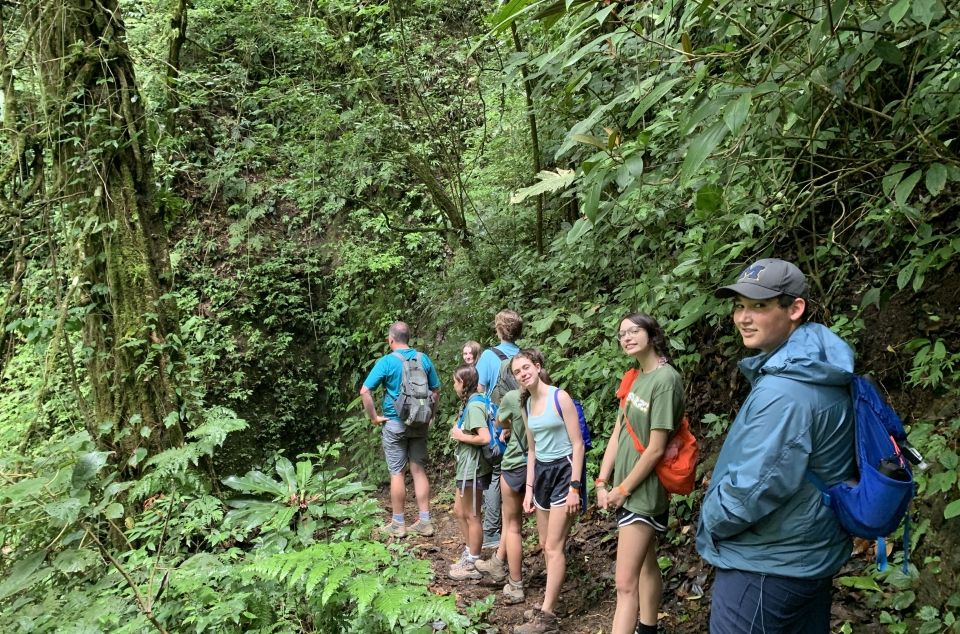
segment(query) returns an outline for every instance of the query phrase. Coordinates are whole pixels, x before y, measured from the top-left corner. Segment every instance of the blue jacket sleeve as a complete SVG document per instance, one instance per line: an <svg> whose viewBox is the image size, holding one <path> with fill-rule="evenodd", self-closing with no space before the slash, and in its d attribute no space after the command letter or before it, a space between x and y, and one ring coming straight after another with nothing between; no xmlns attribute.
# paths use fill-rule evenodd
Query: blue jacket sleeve
<svg viewBox="0 0 960 634"><path fill-rule="evenodd" d="M760 521L797 493L803 485L812 445L811 427L813 418L808 405L780 391L756 386L731 427L720 454L710 487L701 506L701 520L703 527L713 540L721 540L735 536Z"/></svg>

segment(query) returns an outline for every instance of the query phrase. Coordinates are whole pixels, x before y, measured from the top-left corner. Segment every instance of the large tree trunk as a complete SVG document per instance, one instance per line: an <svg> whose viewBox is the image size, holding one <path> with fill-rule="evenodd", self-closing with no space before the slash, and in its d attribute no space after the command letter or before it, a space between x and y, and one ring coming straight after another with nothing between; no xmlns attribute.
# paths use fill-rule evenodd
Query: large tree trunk
<svg viewBox="0 0 960 634"><path fill-rule="evenodd" d="M31 19L43 28L36 29L32 45L39 59L57 191L76 263L78 298L85 311L83 335L87 351L85 360L96 424L113 423L115 432L101 437L101 442L125 460L140 447L159 449L183 442L179 422L179 405L172 378L176 354L168 336L176 330L175 308L166 296L170 270L166 233L155 202L153 164L143 108L125 38L125 30L116 0L56 0L33 5Z"/></svg>

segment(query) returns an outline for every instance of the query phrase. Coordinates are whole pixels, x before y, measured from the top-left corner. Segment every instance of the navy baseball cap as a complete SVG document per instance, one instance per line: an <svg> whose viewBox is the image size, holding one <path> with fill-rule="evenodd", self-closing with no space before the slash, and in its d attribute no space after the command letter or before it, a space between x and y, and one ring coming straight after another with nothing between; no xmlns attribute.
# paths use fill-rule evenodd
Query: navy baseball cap
<svg viewBox="0 0 960 634"><path fill-rule="evenodd" d="M736 283L716 289L714 295L719 298L726 298L738 295L752 299L768 299L784 295L806 298L807 294L807 285L805 276L794 264L778 259L771 258L758 261L744 269Z"/></svg>

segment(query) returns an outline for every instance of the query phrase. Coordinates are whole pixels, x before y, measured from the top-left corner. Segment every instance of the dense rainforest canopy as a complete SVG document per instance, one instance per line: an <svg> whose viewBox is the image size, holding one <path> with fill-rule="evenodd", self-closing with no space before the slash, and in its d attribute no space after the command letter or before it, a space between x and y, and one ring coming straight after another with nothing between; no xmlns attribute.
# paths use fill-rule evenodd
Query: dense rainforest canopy
<svg viewBox="0 0 960 634"><path fill-rule="evenodd" d="M2 114L0 195L0 632L252 631L265 632L497 631L493 594L440 589L424 551L376 541L371 531L384 515L376 493L386 474L376 432L361 413L356 391L374 359L384 353L387 325L405 319L446 383L429 455L435 468L452 462L445 421L456 412L449 378L464 340L494 343L493 314L508 306L525 317L523 344L542 348L555 381L582 399L596 439L587 463L593 475L614 422L616 384L627 365L614 336L622 313L641 309L660 318L687 383L691 428L703 442L702 484L747 386L735 368L744 351L729 321L729 304L711 293L758 256L792 259L808 274L816 301L815 316L856 347L858 370L877 377L927 461L911 511L909 575L898 564L878 573L864 543L836 581L835 632L946 632L960 629L958 444L960 430L960 13L951 0L703 1L221 0L27 0L0 4ZM666 539L664 622L670 631L702 631L710 576L690 543L703 486L674 500ZM612 611L611 563L583 555L574 605L599 605L604 628ZM611 554L602 513L581 519L581 547ZM438 506L453 488L437 468ZM899 530L890 559L902 563Z"/></svg>

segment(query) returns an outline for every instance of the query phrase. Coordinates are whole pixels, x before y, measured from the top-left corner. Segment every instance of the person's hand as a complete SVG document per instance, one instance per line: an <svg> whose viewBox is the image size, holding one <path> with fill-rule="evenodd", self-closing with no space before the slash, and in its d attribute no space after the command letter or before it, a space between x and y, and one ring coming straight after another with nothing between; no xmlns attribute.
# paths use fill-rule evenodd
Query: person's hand
<svg viewBox="0 0 960 634"><path fill-rule="evenodd" d="M577 513L581 504L579 491L575 489L571 488L568 493L566 500L566 511L568 515Z"/></svg>
<svg viewBox="0 0 960 634"><path fill-rule="evenodd" d="M613 509L618 509L624 505L626 498L621 491L620 487L616 487L607 493L607 504Z"/></svg>
<svg viewBox="0 0 960 634"><path fill-rule="evenodd" d="M458 433L459 432L461 431L459 427L455 424L451 427L450 434L450 438L454 440L459 440Z"/></svg>
<svg viewBox="0 0 960 634"><path fill-rule="evenodd" d="M607 509L609 503L608 490L604 487L597 487L596 491L597 495L597 502L598 508L603 509Z"/></svg>
<svg viewBox="0 0 960 634"><path fill-rule="evenodd" d="M381 415L377 415L372 419L371 423L374 425L382 425L389 420L386 416Z"/></svg>
<svg viewBox="0 0 960 634"><path fill-rule="evenodd" d="M533 502L533 491L532 487L526 487L526 491L523 502L523 508L526 513L532 513L535 509Z"/></svg>

